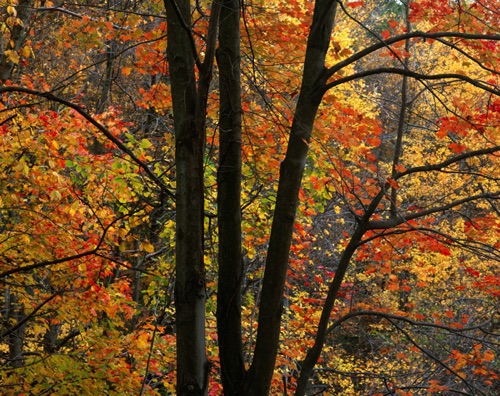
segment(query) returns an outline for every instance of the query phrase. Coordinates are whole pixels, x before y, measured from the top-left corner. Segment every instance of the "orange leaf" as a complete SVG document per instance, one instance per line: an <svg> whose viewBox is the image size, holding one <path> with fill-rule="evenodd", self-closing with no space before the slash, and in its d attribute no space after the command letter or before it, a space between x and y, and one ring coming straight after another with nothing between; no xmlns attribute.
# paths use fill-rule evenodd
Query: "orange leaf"
<svg viewBox="0 0 500 396"><path fill-rule="evenodd" d="M408 169L403 165L401 164L397 164L396 166L395 164L395 170L399 172L404 172Z"/></svg>
<svg viewBox="0 0 500 396"><path fill-rule="evenodd" d="M131 71L132 71L132 67L123 67L121 71L122 74L126 76L130 75Z"/></svg>
<svg viewBox="0 0 500 396"><path fill-rule="evenodd" d="M443 138L447 136L448 134L448 130L444 128L441 128L437 131L436 136L439 138Z"/></svg>
<svg viewBox="0 0 500 396"><path fill-rule="evenodd" d="M395 180L391 178L387 178L387 183L392 187L395 189L399 189L400 187L396 180Z"/></svg>
<svg viewBox="0 0 500 396"><path fill-rule="evenodd" d="M483 357L483 362L489 362L493 361L495 357L494 353L490 350L488 350L484 352Z"/></svg>
<svg viewBox="0 0 500 396"><path fill-rule="evenodd" d="M398 22L394 20L389 20L388 23L389 27L393 29L397 27L398 26Z"/></svg>

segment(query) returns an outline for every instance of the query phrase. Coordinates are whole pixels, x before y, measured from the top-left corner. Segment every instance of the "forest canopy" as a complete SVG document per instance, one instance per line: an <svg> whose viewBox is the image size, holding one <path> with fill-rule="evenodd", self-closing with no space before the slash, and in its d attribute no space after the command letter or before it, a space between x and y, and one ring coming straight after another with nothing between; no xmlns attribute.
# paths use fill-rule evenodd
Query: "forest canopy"
<svg viewBox="0 0 500 396"><path fill-rule="evenodd" d="M275 395L496 395L500 393L500 23L499 0L284 1L188 0L0 0L0 393L7 395L107 395L252 396Z"/></svg>

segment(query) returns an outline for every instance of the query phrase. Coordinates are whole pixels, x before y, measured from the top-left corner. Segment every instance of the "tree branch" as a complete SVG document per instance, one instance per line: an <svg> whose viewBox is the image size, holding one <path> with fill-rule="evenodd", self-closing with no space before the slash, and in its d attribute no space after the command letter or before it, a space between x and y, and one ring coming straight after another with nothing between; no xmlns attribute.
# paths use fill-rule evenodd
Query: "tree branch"
<svg viewBox="0 0 500 396"><path fill-rule="evenodd" d="M489 92L497 96L500 96L500 90L495 89L484 83L464 75L456 73L446 73L433 75L423 74L399 68L382 67L357 73L352 75L338 79L327 84L325 84L322 94L334 87L345 83L351 81L373 75L386 74L396 74L413 78L419 80L432 80L453 79L466 82L476 87Z"/></svg>
<svg viewBox="0 0 500 396"><path fill-rule="evenodd" d="M436 213L443 212L463 204L469 202L481 199L492 199L500 197L500 191L495 193L487 193L479 194L453 201L445 205L438 206L427 210L406 215L407 216L400 216L396 218L392 218L385 220L373 220L368 223L367 229L371 230L376 229L386 229L395 227L403 223Z"/></svg>
<svg viewBox="0 0 500 396"><path fill-rule="evenodd" d="M417 31L407 33L395 36L381 42L376 43L362 50L333 66L325 71L325 76L327 80L335 74L335 73L370 54L376 51L387 47L392 44L414 38L430 39L449 38L459 38L467 40L487 40L500 41L500 35L463 33L457 32L439 32L429 33Z"/></svg>
<svg viewBox="0 0 500 396"><path fill-rule="evenodd" d="M85 110L80 106L74 103L59 97L50 92L44 92L17 86L2 86L0 89L0 94L12 92L19 92L44 98L50 101L57 102L75 110L87 120L91 124L97 128L105 137L116 145L121 151L129 156L140 168L144 170L160 189L166 193L172 198L174 198L173 194L163 182L162 180L157 177L147 164L140 160L121 140L116 137L104 126L100 123Z"/></svg>

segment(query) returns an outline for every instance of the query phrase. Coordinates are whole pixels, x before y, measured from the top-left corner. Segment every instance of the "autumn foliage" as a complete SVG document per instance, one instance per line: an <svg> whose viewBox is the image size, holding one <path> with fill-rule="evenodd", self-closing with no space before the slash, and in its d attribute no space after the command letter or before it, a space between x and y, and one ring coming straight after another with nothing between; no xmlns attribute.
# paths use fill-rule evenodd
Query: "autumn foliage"
<svg viewBox="0 0 500 396"><path fill-rule="evenodd" d="M494 395L500 393L500 268L500 24L499 1L281 1L260 2L155 0L58 3L47 0L0 0L0 393L7 395L339 395Z"/></svg>

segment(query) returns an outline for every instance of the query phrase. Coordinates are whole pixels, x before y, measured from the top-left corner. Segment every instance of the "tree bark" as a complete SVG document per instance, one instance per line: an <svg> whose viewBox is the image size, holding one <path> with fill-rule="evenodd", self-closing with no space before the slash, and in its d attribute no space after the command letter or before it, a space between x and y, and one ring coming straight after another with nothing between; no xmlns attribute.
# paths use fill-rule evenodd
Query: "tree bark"
<svg viewBox="0 0 500 396"><path fill-rule="evenodd" d="M217 321L221 377L225 396L239 395L245 370L243 360L243 349L241 329L241 286L243 267L241 244L241 209L240 205L241 189L241 105L240 68L240 0L223 0L219 28L219 48L217 53L220 81L220 112L219 123L220 145L218 176L218 192L219 260L217 307Z"/></svg>
<svg viewBox="0 0 500 396"><path fill-rule="evenodd" d="M25 318L24 309L21 304L19 304L17 293L12 293L8 288L5 293L6 295L6 323L9 323L9 320L16 324L16 329L8 334L9 355L10 365L14 368L21 368L24 364L24 347L26 324L22 324L19 326L20 322Z"/></svg>
<svg viewBox="0 0 500 396"><path fill-rule="evenodd" d="M168 46L167 50L173 105L176 151L176 276L175 294L177 351L177 395L182 396L204 395L207 393L208 365L205 348L205 281L203 253L203 159L204 133L196 128L196 84L194 68L195 57L190 36L190 2L186 0L165 0L168 30Z"/></svg>
<svg viewBox="0 0 500 396"><path fill-rule="evenodd" d="M298 195L304 170L313 125L326 83L324 75L325 68L324 64L336 13L337 2L333 0L318 0L315 5L313 20L308 40L304 65L302 84L292 126L285 160L281 163L278 191L263 282L259 315L259 325L253 362L245 379L245 395L260 396L269 394L279 342L283 294L294 222L299 199Z"/></svg>

